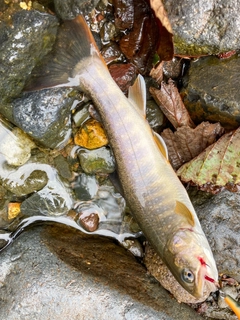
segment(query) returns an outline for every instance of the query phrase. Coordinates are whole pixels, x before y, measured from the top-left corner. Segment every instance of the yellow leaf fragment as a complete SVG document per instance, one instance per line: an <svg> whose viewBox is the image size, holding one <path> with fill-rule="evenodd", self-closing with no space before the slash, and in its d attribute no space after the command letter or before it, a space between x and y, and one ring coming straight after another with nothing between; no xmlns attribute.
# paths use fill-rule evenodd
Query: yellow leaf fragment
<svg viewBox="0 0 240 320"><path fill-rule="evenodd" d="M94 119L89 119L91 120L86 121L79 129L76 134L75 133L74 140L75 144L88 149L94 149L99 148L108 144L108 139L102 126L101 123Z"/></svg>
<svg viewBox="0 0 240 320"><path fill-rule="evenodd" d="M8 205L8 218L9 220L13 219L18 216L21 210L20 209L21 203L15 202L16 203L11 202L13 203L10 202Z"/></svg>
<svg viewBox="0 0 240 320"><path fill-rule="evenodd" d="M195 158L178 169L177 174L183 182L190 182L199 186L203 190L210 191L212 192L213 188L218 188L225 187L233 190L233 186L240 184L240 150L239 146L240 134L240 127L237 130L223 135L218 141L211 145Z"/></svg>

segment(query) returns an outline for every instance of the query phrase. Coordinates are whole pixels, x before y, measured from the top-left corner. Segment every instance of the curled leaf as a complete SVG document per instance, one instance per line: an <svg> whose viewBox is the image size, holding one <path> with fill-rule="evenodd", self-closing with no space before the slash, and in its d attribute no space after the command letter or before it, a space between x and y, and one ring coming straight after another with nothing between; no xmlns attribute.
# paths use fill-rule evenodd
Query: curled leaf
<svg viewBox="0 0 240 320"><path fill-rule="evenodd" d="M240 127L236 130L225 134L215 143L207 148L199 155L195 158L181 167L177 172L177 174L183 182L190 182L198 186L203 190L209 191L210 189L240 185L240 150L239 146L240 132Z"/></svg>
<svg viewBox="0 0 240 320"><path fill-rule="evenodd" d="M168 128L163 131L161 135L167 145L169 158L172 165L175 170L185 163L189 161L198 155L207 147L215 142L217 137L221 136L223 133L223 129L219 123L212 124L208 122L203 122L194 129L186 126L179 127L174 133Z"/></svg>
<svg viewBox="0 0 240 320"><path fill-rule="evenodd" d="M169 120L176 129L182 126L188 126L194 128L195 126L193 122L190 117L188 112L182 101L181 97L177 88L173 83L175 82L170 79L168 84L161 82L161 89L157 89L152 87L150 88L150 92L158 105Z"/></svg>
<svg viewBox="0 0 240 320"><path fill-rule="evenodd" d="M173 57L174 52L173 41L172 39L173 35L171 24L168 18L167 12L166 12L162 2L161 0L150 0L150 5L158 19L159 34L160 34L159 38L159 42L158 49L157 51L159 55L161 60L167 61L172 59Z"/></svg>

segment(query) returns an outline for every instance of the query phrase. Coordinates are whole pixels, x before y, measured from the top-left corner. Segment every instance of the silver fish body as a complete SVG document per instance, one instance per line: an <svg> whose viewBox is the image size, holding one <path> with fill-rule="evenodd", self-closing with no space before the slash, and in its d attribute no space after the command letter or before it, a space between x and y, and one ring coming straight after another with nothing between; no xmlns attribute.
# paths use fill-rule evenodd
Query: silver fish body
<svg viewBox="0 0 240 320"><path fill-rule="evenodd" d="M197 297L201 297L204 290L215 291L218 275L214 259L207 240L201 228L199 221L186 191L173 170L166 157L159 149L160 140L157 144L152 131L147 122L143 113L133 101L126 98L114 81L96 48L92 37L83 18L79 16L71 22L67 22L61 34L61 43L74 41L74 46L58 45L57 56L49 68L50 72L43 79L32 85L31 90L54 86L77 86L91 97L99 112L117 162L118 173L125 197L135 218L146 237L179 282L188 292ZM88 46L87 50L81 49L78 63L71 57L80 53L75 52L76 44ZM67 72L62 75L59 71L68 60ZM63 63L59 65L60 55L65 54ZM63 50L73 50L74 52L67 53ZM72 68L68 67L72 62ZM142 78L138 79L142 84Z"/></svg>

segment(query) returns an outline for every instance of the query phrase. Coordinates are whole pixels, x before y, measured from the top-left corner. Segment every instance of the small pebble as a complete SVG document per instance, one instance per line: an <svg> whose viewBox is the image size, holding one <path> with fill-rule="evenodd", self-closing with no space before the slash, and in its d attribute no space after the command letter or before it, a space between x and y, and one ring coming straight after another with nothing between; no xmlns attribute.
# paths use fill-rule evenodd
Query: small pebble
<svg viewBox="0 0 240 320"><path fill-rule="evenodd" d="M93 119L89 119L91 120L86 121L83 125L77 132L74 137L74 140L75 144L88 149L95 149L104 146L108 144L108 139L100 122L97 121Z"/></svg>

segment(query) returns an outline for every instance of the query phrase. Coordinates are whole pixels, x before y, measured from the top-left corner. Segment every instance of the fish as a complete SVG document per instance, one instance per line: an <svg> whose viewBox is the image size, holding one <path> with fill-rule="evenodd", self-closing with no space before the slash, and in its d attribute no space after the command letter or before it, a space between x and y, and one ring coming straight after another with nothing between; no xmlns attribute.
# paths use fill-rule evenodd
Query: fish
<svg viewBox="0 0 240 320"><path fill-rule="evenodd" d="M129 90L128 98L124 95L112 78L95 42L92 34L83 16L79 15L75 19L64 21L60 27L53 51L45 66L32 73L32 77L26 87L25 91L32 91L55 87L76 87L90 97L94 103L100 116L116 160L118 175L124 196L134 216L146 238L170 270L181 286L196 298L202 298L205 291L210 292L217 290L218 273L215 261L210 247L186 190L176 175L168 159L167 148L161 136L153 132L146 119L146 87L143 77L139 74L134 84Z"/></svg>

